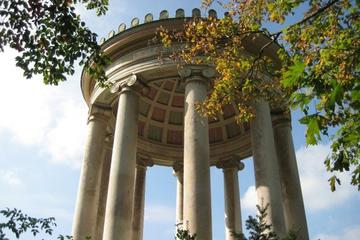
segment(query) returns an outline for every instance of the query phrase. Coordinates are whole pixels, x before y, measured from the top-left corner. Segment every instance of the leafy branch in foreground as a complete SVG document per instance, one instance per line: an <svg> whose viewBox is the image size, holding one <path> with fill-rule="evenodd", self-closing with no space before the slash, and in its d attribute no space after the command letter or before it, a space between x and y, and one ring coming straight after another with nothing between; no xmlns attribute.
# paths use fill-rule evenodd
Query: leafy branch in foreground
<svg viewBox="0 0 360 240"><path fill-rule="evenodd" d="M193 235L192 236L188 230L183 228L182 224L177 224L177 230L175 238L175 240L196 240L196 234Z"/></svg>
<svg viewBox="0 0 360 240"><path fill-rule="evenodd" d="M251 216L250 215L246 221L246 228L249 232L249 234L248 238L242 237L244 236L239 235L239 240L281 240L296 240L297 238L295 233L291 231L284 237L280 238L273 230L271 224L268 224L266 220L267 214L268 205L267 204L264 208L258 205L256 206L258 211L256 218L255 218Z"/></svg>
<svg viewBox="0 0 360 240"><path fill-rule="evenodd" d="M0 240L9 240L5 233L8 230L15 235L18 240L21 235L27 232L31 232L35 236L41 233L44 233L48 235L52 235L53 229L56 225L54 218L35 218L31 217L17 209L6 209L0 211L0 214L4 216L6 222L0 222ZM249 237L245 238L243 234L234 233L236 239L243 240L279 240L276 233L272 229L272 225L266 222L267 211L268 205L264 207L261 207L257 205L258 213L255 218L250 215L246 221L246 229L249 230ZM177 227L177 232L175 238L177 240L197 240L196 234L191 235L188 230L183 228L183 227L180 223ZM296 234L290 233L281 240L296 240ZM71 236L58 235L57 239L62 240L74 240ZM91 239L89 236L85 239Z"/></svg>
<svg viewBox="0 0 360 240"><path fill-rule="evenodd" d="M296 233L291 231L284 237L280 238L273 230L271 224L268 224L266 220L267 214L268 204L264 207L257 205L258 215L257 213L256 217L249 216L246 222L246 228L249 232L248 237L241 233L233 233L235 239L240 240L297 240ZM192 236L186 228L185 230L181 224L177 229L175 240L196 240L196 234Z"/></svg>
<svg viewBox="0 0 360 240"><path fill-rule="evenodd" d="M327 170L335 174L329 180L332 191L340 181L336 173L351 170L351 183L360 189L360 61L360 2L344 0L317 0L313 1L301 0L296 1L290 0L279 1L265 0L246 1L228 0L219 0L220 4L229 11L228 16L222 19L210 18L195 18L185 23L184 30L180 32L172 32L166 29L160 31L161 40L165 46L180 42L183 47L181 51L174 53L174 59L183 64L213 64L218 73L218 77L212 81L212 90L205 102L199 106L199 110L207 116L215 117L226 104L236 103L238 110L238 122L250 122L255 116L253 104L257 99L265 99L274 107L282 107L285 111L289 108L300 109L305 116L299 122L307 126L306 143L312 145L317 144L322 140L322 136L330 137L332 152L325 162ZM280 31L271 32L262 26L271 23L279 24ZM304 14L299 21L289 25L294 15L298 15L305 10ZM256 49L250 46L257 44L254 39L265 39L264 43ZM275 55L270 53L270 48L280 48ZM204 4L208 6L214 2L205 0ZM334 135L329 135L332 129L338 130Z"/></svg>
<svg viewBox="0 0 360 240"><path fill-rule="evenodd" d="M15 235L16 239L19 239L21 235L27 232L31 232L35 236L41 233L45 233L47 235L52 235L54 226L56 228L55 218L52 217L48 218L37 218L31 217L24 213L20 210L16 209L6 209L0 211L0 214L3 215L6 221L0 224L0 240L9 240L5 233L8 231ZM62 240L70 240L73 238L69 236L64 236L60 235L57 239Z"/></svg>
<svg viewBox="0 0 360 240"><path fill-rule="evenodd" d="M109 60L101 51L96 39L97 35L91 31L75 12L74 4L79 3L84 4L87 9L95 9L98 15L105 14L108 6L108 0L0 0L0 50L3 52L5 47L9 47L17 51L19 55L16 58L16 65L23 69L25 78L30 78L37 74L42 75L44 83L56 85L60 82L66 80L66 75L70 75L74 74L74 66L76 61L80 60L80 65L84 65L88 72L102 84L106 81L104 69Z"/></svg>

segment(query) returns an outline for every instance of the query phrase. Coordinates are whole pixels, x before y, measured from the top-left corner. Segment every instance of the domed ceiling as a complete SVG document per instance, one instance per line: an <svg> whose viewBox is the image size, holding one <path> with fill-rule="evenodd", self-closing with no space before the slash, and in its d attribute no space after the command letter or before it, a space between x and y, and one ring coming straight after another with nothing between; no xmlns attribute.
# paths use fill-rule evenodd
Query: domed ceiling
<svg viewBox="0 0 360 240"><path fill-rule="evenodd" d="M139 136L155 142L177 146L183 146L184 110L184 83L176 79L168 79L151 83L149 91L146 95L141 97L139 107L140 116L139 119ZM217 119L209 119L209 140L210 144L215 144L230 141L244 133L249 127L249 125L241 126L236 123L234 118L236 111L232 105L228 105L223 110L223 114L218 116Z"/></svg>

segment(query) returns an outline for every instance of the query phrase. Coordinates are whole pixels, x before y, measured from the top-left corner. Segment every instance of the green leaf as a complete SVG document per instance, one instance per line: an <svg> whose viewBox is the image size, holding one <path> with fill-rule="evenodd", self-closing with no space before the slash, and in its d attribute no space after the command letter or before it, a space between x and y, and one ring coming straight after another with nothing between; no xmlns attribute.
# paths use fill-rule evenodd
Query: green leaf
<svg viewBox="0 0 360 240"><path fill-rule="evenodd" d="M360 90L355 90L351 92L351 96L353 101L360 101Z"/></svg>
<svg viewBox="0 0 360 240"><path fill-rule="evenodd" d="M328 179L330 180L328 180L330 184L331 190L333 193L336 189L336 184L340 185L341 184L340 179L338 179L334 174L333 176Z"/></svg>
<svg viewBox="0 0 360 240"><path fill-rule="evenodd" d="M318 140L320 140L320 130L317 118L308 116L309 118L307 123L306 141L308 145L313 145L317 144Z"/></svg>
<svg viewBox="0 0 360 240"><path fill-rule="evenodd" d="M333 90L330 96L329 101L329 108L333 110L334 110L335 106L335 103L338 103L336 104L341 105L342 99L343 99L344 91L341 85L337 84Z"/></svg>
<svg viewBox="0 0 360 240"><path fill-rule="evenodd" d="M290 66L287 71L283 72L282 79L281 83L282 83L283 86L287 88L296 86L296 83L299 81L303 74L305 70L306 64L301 61L297 60L294 64L295 65Z"/></svg>

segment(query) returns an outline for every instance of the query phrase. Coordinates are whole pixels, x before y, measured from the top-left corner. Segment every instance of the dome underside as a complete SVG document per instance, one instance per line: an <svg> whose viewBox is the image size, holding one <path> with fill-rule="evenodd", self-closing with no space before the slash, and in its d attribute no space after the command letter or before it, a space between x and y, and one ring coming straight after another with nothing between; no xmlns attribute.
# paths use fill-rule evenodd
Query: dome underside
<svg viewBox="0 0 360 240"><path fill-rule="evenodd" d="M185 86L184 82L178 77L169 78L148 82L149 91L140 97L139 106L138 132L139 142L138 148L143 155L152 156L155 163L163 165L170 165L177 161L181 161L183 155L184 133L184 109L185 95L184 97ZM251 153L249 133L250 128L249 124L240 124L236 123L235 116L237 112L235 105L227 105L222 109L222 114L218 114L217 119L209 119L209 139L211 164L216 164L217 161L236 155L240 158L248 157ZM117 102L113 102L113 109L114 117L116 117Z"/></svg>
<svg viewBox="0 0 360 240"><path fill-rule="evenodd" d="M143 137L151 141L178 146L183 146L184 110L184 83L178 79L169 79L154 82L150 85L150 89L146 95L141 97L139 105L139 136ZM223 114L218 116L216 119L209 119L209 143L214 144L229 141L239 136L249 129L249 125L240 125L235 122L236 109L233 105L228 105L223 108Z"/></svg>

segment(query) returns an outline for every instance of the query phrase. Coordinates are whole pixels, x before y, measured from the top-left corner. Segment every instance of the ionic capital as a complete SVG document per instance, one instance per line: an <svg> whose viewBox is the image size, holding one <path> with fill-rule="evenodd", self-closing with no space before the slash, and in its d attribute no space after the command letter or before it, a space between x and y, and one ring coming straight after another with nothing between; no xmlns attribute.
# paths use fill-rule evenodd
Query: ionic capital
<svg viewBox="0 0 360 240"><path fill-rule="evenodd" d="M191 81L197 81L208 82L208 79L215 77L216 73L214 69L212 67L205 65L186 65L179 69L178 72L180 77L185 80L185 84Z"/></svg>
<svg viewBox="0 0 360 240"><path fill-rule="evenodd" d="M151 158L149 157L143 156L138 155L137 158L136 164L137 162L137 167L146 169L148 167L152 167L154 164Z"/></svg>
<svg viewBox="0 0 360 240"><path fill-rule="evenodd" d="M273 127L290 127L291 129L291 116L290 111L282 111L280 112L272 112L271 115L272 123Z"/></svg>
<svg viewBox="0 0 360 240"><path fill-rule="evenodd" d="M111 116L111 108L109 107L100 106L93 104L92 104L89 109L88 118L88 123L92 121L98 121L96 120L102 121L106 124L108 124L108 122Z"/></svg>
<svg viewBox="0 0 360 240"><path fill-rule="evenodd" d="M175 164L173 166L173 174L174 176L178 176L179 174L183 174L183 163L181 162L175 162Z"/></svg>
<svg viewBox="0 0 360 240"><path fill-rule="evenodd" d="M122 79L114 83L110 88L110 92L113 93L117 93L121 94L128 91L133 91L139 94L146 94L149 88L147 84L139 78L139 76L133 73L133 74Z"/></svg>
<svg viewBox="0 0 360 240"><path fill-rule="evenodd" d="M235 170L240 171L244 169L244 164L241 160L237 159L235 156L229 159L223 160L219 160L221 161L217 162L216 167L225 170Z"/></svg>

